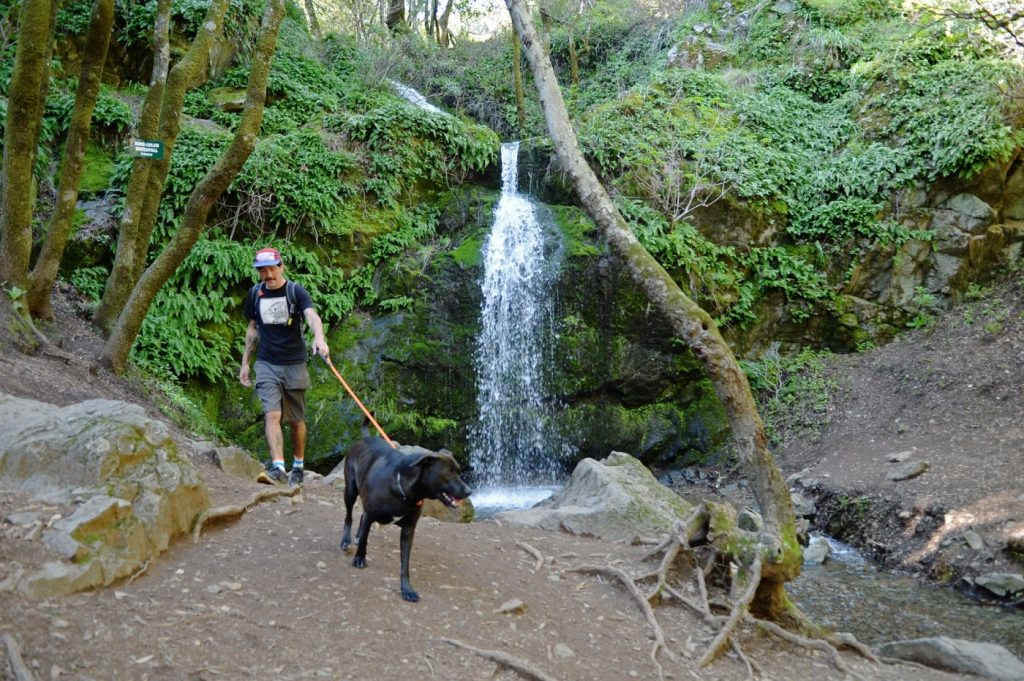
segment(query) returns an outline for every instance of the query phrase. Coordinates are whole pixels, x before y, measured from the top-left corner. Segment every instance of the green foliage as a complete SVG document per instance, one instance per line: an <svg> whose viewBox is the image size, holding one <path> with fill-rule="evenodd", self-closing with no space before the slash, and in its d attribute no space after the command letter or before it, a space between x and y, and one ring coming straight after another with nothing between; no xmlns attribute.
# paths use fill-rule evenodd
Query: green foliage
<svg viewBox="0 0 1024 681"><path fill-rule="evenodd" d="M232 186L240 205L249 205L259 200L263 211L262 222L273 228L295 229L301 226L323 233L337 235L346 233L339 225L339 213L345 200L355 194L356 188L345 180L346 174L355 167L355 162L351 154L333 151L328 148L323 137L316 132L301 131L264 138L258 145Z"/></svg>
<svg viewBox="0 0 1024 681"><path fill-rule="evenodd" d="M945 61L909 71L888 70L894 66L889 60L878 64L888 84L866 103L868 110L877 116L882 109L888 119L878 132L898 146L906 146L915 151L914 175L931 180L946 175L971 176L993 160L1006 160L1015 148L1024 141L1024 136L1003 121L999 81L1011 75L1009 64L993 60L972 60L968 61Z"/></svg>
<svg viewBox="0 0 1024 681"><path fill-rule="evenodd" d="M79 187L79 193L82 198L105 192L111 185L111 180L115 171L114 161L108 150L91 141L86 147Z"/></svg>
<svg viewBox="0 0 1024 681"><path fill-rule="evenodd" d="M783 357L774 349L757 361L741 360L740 365L748 379L767 433L773 445L781 444L790 437L815 432L828 422L827 414L832 395L837 387L834 379L830 378L826 370L830 353L804 349L794 356Z"/></svg>
<svg viewBox="0 0 1024 681"><path fill-rule="evenodd" d="M131 108L117 96L115 92L107 86L101 86L93 111L91 126L94 131L108 135L119 135L128 131L134 124L135 116ZM76 97L77 80L73 79L58 85L57 94L51 94L47 102L47 115L53 119L56 133L61 136L65 136L69 130Z"/></svg>
<svg viewBox="0 0 1024 681"><path fill-rule="evenodd" d="M71 274L69 279L71 284L81 293L94 303L99 302L109 273L107 268L102 266L76 268Z"/></svg>
<svg viewBox="0 0 1024 681"><path fill-rule="evenodd" d="M414 190L420 183L444 187L462 182L470 172L483 170L496 161L500 142L493 131L448 115L431 112L400 101L370 110L366 113L335 117L327 121L330 128L344 133L368 146L366 190L376 195L381 205L393 205L400 193Z"/></svg>
<svg viewBox="0 0 1024 681"><path fill-rule="evenodd" d="M234 346L230 338L244 336L244 320L234 314L247 290L252 270L251 249L241 243L216 237L200 240L165 286L161 289L146 316L141 332L132 349L132 361L149 374L166 379L200 377L213 381L225 379L234 372L235 362L232 357Z"/></svg>

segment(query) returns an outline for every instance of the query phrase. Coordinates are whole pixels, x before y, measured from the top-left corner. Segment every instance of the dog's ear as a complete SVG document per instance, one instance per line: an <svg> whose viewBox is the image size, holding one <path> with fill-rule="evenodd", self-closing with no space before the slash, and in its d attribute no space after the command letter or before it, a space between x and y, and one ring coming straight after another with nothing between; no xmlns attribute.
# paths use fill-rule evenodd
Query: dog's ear
<svg viewBox="0 0 1024 681"><path fill-rule="evenodd" d="M422 476L423 472L432 459L436 457L434 453L427 450L423 450L411 456L407 466L401 474L399 478L401 490L404 495L410 495Z"/></svg>

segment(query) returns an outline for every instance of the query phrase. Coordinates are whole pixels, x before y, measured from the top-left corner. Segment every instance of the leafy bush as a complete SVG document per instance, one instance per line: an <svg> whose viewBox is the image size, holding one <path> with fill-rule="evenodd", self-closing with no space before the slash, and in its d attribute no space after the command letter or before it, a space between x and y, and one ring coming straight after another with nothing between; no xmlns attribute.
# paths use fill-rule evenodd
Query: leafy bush
<svg viewBox="0 0 1024 681"><path fill-rule="evenodd" d="M777 349L773 349L757 361L740 360L740 365L747 376L768 436L773 445L780 445L793 436L815 432L828 422L828 407L837 386L826 370L826 363L831 354L806 349L793 356L782 357Z"/></svg>
<svg viewBox="0 0 1024 681"><path fill-rule="evenodd" d="M240 204L260 200L263 206L262 225L273 229L282 228L289 230L305 227L321 233L339 234L336 228L338 214L343 202L355 193L355 188L345 181L345 174L356 166L352 154L330 150L321 135L315 132L300 131L287 134L271 136L260 142L232 186Z"/></svg>
<svg viewBox="0 0 1024 681"><path fill-rule="evenodd" d="M493 131L449 115L428 111L403 102L395 102L361 114L350 114L327 119L328 128L342 132L373 150L366 155L368 178L365 183L366 189L376 195L381 205L392 205L400 192L413 190L420 182L441 186L461 183L469 172L482 171L496 161L500 142Z"/></svg>

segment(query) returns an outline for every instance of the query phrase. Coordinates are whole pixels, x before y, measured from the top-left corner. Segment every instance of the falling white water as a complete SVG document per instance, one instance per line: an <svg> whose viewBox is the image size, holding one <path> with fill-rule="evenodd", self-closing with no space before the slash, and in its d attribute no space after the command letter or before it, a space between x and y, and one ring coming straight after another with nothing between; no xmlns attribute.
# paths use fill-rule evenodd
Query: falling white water
<svg viewBox="0 0 1024 681"><path fill-rule="evenodd" d="M502 145L502 192L494 213L493 228L484 248L482 327L476 350L479 419L470 432L471 460L479 489L473 498L478 510L483 500L492 497L496 506L515 506L515 502L502 496L537 501L551 493L565 447L551 426L554 405L545 390L545 362L553 343L554 309L554 285L558 272L558 259L553 257L534 204L517 190L518 142Z"/></svg>
<svg viewBox="0 0 1024 681"><path fill-rule="evenodd" d="M436 113L440 113L446 115L450 115L431 103L421 94L416 90L397 81L389 80L388 82L394 87L398 94L409 102L422 109Z"/></svg>

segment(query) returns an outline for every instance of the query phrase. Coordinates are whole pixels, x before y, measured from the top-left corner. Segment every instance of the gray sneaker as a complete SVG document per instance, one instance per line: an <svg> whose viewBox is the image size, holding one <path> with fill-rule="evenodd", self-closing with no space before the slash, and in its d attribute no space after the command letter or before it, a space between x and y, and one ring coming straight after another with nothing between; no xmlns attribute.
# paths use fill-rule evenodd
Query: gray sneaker
<svg viewBox="0 0 1024 681"><path fill-rule="evenodd" d="M274 484L282 484L286 481L287 475L283 469L273 465L267 469L266 474Z"/></svg>
<svg viewBox="0 0 1024 681"><path fill-rule="evenodd" d="M289 486L300 486L303 484L304 474L304 470L301 468L296 468L292 467L288 480Z"/></svg>

